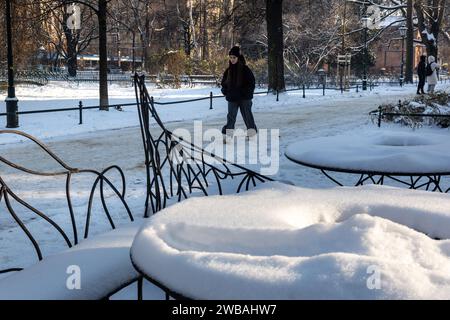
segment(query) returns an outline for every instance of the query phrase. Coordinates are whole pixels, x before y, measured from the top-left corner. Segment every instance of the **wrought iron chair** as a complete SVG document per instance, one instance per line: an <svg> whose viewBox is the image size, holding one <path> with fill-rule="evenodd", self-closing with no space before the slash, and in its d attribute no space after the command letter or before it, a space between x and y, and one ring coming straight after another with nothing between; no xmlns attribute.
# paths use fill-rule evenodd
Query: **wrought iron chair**
<svg viewBox="0 0 450 320"><path fill-rule="evenodd" d="M101 171L74 168L69 166L57 156L44 144L32 136L20 131L12 130L0 130L0 135L11 134L24 137L32 142L40 148L58 164L60 168L49 172L39 171L27 168L11 161L0 155L0 162L12 168L24 173L36 176L61 176L65 177L65 195L70 218L70 223L72 231L72 237L59 225L50 217L17 195L7 183L0 172L0 204L3 202L9 214L14 220L33 245L36 254L39 261L43 259L43 255L40 244L36 235L31 232L19 214L17 214L12 204L12 200L36 217L43 219L62 239L69 249L78 244L81 234L77 227L77 222L72 203L71 188L71 179L73 175L86 173L95 175L95 179L90 192L87 208L83 237L88 238L90 228L92 213L92 208L95 190L99 189L101 203L105 214L111 228L115 229L116 227L107 205L105 197L105 186L108 186L118 198L123 205L127 214L127 219L134 221L133 216L125 199L126 186L124 173L121 168L115 165L109 167ZM118 172L122 183L121 190L118 190L106 175L113 170ZM0 274L23 270L21 267L17 267L0 270Z"/></svg>
<svg viewBox="0 0 450 320"><path fill-rule="evenodd" d="M147 185L147 195L145 209L145 217L150 216L150 209L153 214L165 208L172 197L176 197L178 201L185 199L195 190L199 190L203 195L208 196L212 185L216 186L218 194L222 195L225 191L221 183L225 180L231 180L238 181L236 189L237 193L255 186L260 182L274 181L272 179L215 155L192 143L187 141L168 130L160 118L155 106L154 98L149 95L145 83L145 76L134 75L136 97L142 138L144 147ZM153 118L160 133L151 132L151 118Z"/></svg>

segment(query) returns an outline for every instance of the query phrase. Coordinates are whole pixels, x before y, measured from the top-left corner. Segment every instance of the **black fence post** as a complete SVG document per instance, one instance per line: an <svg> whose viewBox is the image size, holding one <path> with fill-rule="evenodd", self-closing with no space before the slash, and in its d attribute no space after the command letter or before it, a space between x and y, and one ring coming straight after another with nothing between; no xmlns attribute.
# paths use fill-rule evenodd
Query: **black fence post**
<svg viewBox="0 0 450 320"><path fill-rule="evenodd" d="M323 96L325 96L325 93L326 87L325 83L323 83Z"/></svg>
<svg viewBox="0 0 450 320"><path fill-rule="evenodd" d="M213 94L214 93L210 92L210 108L208 109L212 110L213 108Z"/></svg>
<svg viewBox="0 0 450 320"><path fill-rule="evenodd" d="M341 94L343 94L344 89L342 85L341 84L340 91L341 89Z"/></svg>
<svg viewBox="0 0 450 320"><path fill-rule="evenodd" d="M379 129L381 127L382 113L382 107L380 107L382 106L378 107L378 125Z"/></svg>
<svg viewBox="0 0 450 320"><path fill-rule="evenodd" d="M356 87L356 91L358 94L359 90L359 85L357 83Z"/></svg>
<svg viewBox="0 0 450 320"><path fill-rule="evenodd" d="M279 91L277 88L276 93L276 100L278 103L279 99Z"/></svg>
<svg viewBox="0 0 450 320"><path fill-rule="evenodd" d="M305 84L303 84L302 88L303 94L303 98L306 98L305 91Z"/></svg>
<svg viewBox="0 0 450 320"><path fill-rule="evenodd" d="M79 101L79 125L83 124L83 120L82 115L83 106L82 101Z"/></svg>

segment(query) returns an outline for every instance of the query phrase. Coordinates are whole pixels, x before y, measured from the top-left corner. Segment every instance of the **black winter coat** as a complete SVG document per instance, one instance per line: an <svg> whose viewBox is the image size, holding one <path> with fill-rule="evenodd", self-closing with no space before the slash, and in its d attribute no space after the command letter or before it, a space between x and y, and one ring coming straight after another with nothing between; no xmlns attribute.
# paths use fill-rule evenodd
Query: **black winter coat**
<svg viewBox="0 0 450 320"><path fill-rule="evenodd" d="M235 102L243 100L249 100L253 99L253 95L255 88L255 79L253 73L247 65L243 65L243 77L241 86L237 87L237 84L233 84L230 86L228 86L227 78L229 74L229 68L225 71L222 80L221 84L222 88L221 90L225 97L227 101L231 102Z"/></svg>
<svg viewBox="0 0 450 320"><path fill-rule="evenodd" d="M417 73L419 77L424 78L427 76L426 71L426 63L421 61L421 63L420 61L417 67Z"/></svg>

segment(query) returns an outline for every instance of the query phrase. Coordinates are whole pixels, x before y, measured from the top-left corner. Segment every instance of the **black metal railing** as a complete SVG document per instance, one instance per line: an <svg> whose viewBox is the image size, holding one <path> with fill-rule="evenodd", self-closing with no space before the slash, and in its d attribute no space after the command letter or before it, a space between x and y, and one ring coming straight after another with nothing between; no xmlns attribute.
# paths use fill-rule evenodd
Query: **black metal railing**
<svg viewBox="0 0 450 320"><path fill-rule="evenodd" d="M46 73L42 71L38 70L16 70L14 75L16 84L35 85L43 86L49 83L49 79ZM5 81L8 77L6 69L0 69L0 82Z"/></svg>
<svg viewBox="0 0 450 320"><path fill-rule="evenodd" d="M387 112L383 111L383 107L379 107L377 110L373 110L369 112L369 116L370 116L377 119L377 127L381 127L382 120L387 118L388 117L399 117L406 116L404 117L423 118L445 118L450 119L450 114L433 114L411 113L407 113Z"/></svg>
<svg viewBox="0 0 450 320"><path fill-rule="evenodd" d="M279 100L280 93L285 92L289 92L302 91L302 99L306 99L306 94L307 90L321 90L324 97L326 94L326 90L341 91L342 94L347 90L353 89L357 92L361 91L361 86L357 84L346 89L340 88L328 87L324 85L320 87L311 87L304 85L298 88L292 88L281 91L277 90L273 91L264 90L260 91L255 91L253 95L268 95L271 93L276 96L277 103ZM47 109L43 109L22 111L18 111L16 115L24 115L44 113L78 111L79 119L79 125L83 124L83 110L101 109L99 105L91 106L84 106L82 101L79 101L78 106L74 107L68 107ZM164 102L157 102L152 96L154 105L171 105L187 103L199 101L204 101L209 100L209 109L213 110L213 99L224 98L224 95L214 95L212 91L211 91L208 96L198 98L181 100ZM106 106L120 110L121 110L125 107L136 106L136 103L121 103L117 104L113 104ZM371 91L377 85L369 83L369 87ZM0 117L9 115L5 112L0 113Z"/></svg>
<svg viewBox="0 0 450 320"><path fill-rule="evenodd" d="M145 216L147 217L165 208L169 199L175 197L178 202L188 197L195 190L208 197L210 186L214 185L218 194L222 195L224 191L221 181L229 179L235 179L239 178L235 191L238 192L246 190L260 182L272 181L272 179L234 163L227 161L180 137L175 135L165 127L155 107L154 99L148 93L145 83L145 77L135 74L135 89L141 132L145 155L147 187L147 192ZM152 118L155 122L160 133L150 129Z"/></svg>

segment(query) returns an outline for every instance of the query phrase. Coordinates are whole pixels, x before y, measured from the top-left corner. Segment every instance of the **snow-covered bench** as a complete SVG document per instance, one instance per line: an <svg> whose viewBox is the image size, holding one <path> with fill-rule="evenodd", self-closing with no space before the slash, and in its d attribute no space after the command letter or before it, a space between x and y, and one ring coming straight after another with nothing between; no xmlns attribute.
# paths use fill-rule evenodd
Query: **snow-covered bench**
<svg viewBox="0 0 450 320"><path fill-rule="evenodd" d="M0 130L0 134L14 134L28 139L43 151L45 156L56 162L58 168L50 170L41 170L26 168L0 155L0 162L24 174L35 176L60 176L65 177L68 213L66 222L61 222L61 215L56 217L46 214L19 197L19 193L8 185L6 177L0 171L0 203L16 224L15 230L21 230L32 245L39 262L24 269L15 266L4 269L0 268L0 299L95 299L106 298L132 282L141 279L130 262L129 253L130 247L139 225L135 220L125 200L125 177L120 167L112 166L101 172L70 167L41 142L28 134L13 130ZM90 193L82 236L81 234L79 217L72 206L71 179L73 175L82 173L93 174L95 180ZM99 234L99 230L94 230L92 212L95 192L99 190L104 215L104 224L114 230ZM115 216L108 210L106 195L111 194L121 203L119 211ZM43 257L48 244L54 245L59 240L58 248L67 245L67 250ZM118 172L122 181L122 187L120 191L112 183L109 176L112 171ZM117 229L115 218L118 214L125 214L124 220L132 221ZM19 251L22 243L18 239L12 250ZM33 219L24 220L22 211L31 214ZM22 212L18 212L14 204L20 204ZM91 231L97 234L93 237L87 239ZM9 253L2 249L1 258ZM31 262L32 256L21 261ZM95 220L94 226L98 227L99 221ZM31 225L39 222L38 228Z"/></svg>

